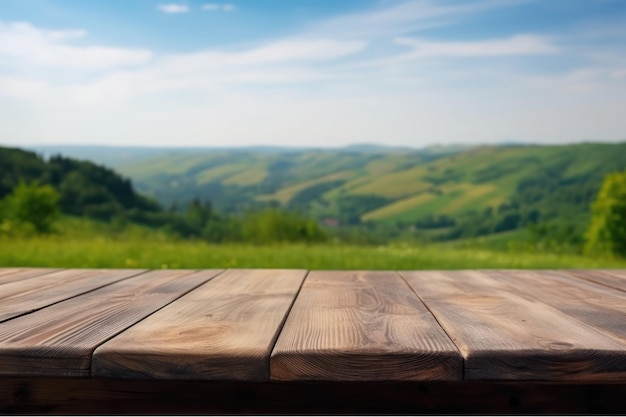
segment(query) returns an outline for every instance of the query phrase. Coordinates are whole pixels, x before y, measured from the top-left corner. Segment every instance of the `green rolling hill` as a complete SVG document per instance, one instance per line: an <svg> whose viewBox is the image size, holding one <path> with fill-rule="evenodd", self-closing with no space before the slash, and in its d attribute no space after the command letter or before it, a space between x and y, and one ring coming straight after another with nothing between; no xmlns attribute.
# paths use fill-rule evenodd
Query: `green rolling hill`
<svg viewBox="0 0 626 417"><path fill-rule="evenodd" d="M337 219L340 225L372 224L403 229L418 229L435 238L446 239L508 231L533 224L558 223L579 236L586 225L590 206L606 172L626 170L626 143L612 144L584 143L560 146L514 145L464 147L435 147L417 150L362 146L339 149L297 149L289 148L245 149L145 150L134 155L124 152L125 159L115 165L117 170L132 179L138 189L154 197L167 207L175 203L181 208L195 198L209 200L221 211L234 214L252 208L274 205L305 212L320 220Z"/></svg>

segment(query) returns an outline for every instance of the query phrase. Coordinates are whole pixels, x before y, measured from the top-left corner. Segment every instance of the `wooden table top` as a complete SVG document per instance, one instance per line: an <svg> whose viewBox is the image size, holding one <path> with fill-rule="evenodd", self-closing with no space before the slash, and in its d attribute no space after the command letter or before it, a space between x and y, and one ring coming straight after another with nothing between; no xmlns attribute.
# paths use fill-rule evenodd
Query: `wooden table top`
<svg viewBox="0 0 626 417"><path fill-rule="evenodd" d="M0 268L0 377L78 377L174 380L261 381L526 381L626 383L626 270L566 270L534 271L510 270L418 271L199 270L121 270Z"/></svg>

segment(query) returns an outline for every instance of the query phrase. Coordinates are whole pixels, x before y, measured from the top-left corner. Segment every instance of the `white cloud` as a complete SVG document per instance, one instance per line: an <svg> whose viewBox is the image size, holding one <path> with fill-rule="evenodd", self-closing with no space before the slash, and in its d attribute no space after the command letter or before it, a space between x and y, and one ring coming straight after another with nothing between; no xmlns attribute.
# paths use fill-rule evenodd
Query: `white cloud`
<svg viewBox="0 0 626 417"><path fill-rule="evenodd" d="M10 77L0 76L0 96L3 96L26 101L36 100L40 100L50 92L50 88L43 82L35 80L32 80L15 77Z"/></svg>
<svg viewBox="0 0 626 417"><path fill-rule="evenodd" d="M320 62L327 61L357 53L363 50L366 46L366 42L352 41L315 40L292 39L272 43L243 51L229 52L214 50L210 50L192 53L165 56L156 63L152 69L162 74L169 74L179 76L188 76L192 74L209 79L214 78L218 73L227 74L244 71L254 72L262 69L266 70L270 69L283 70L290 65L296 65L311 62ZM260 78L259 82L264 82Z"/></svg>
<svg viewBox="0 0 626 417"><path fill-rule="evenodd" d="M245 83L264 86L333 79L333 75L321 69L309 68L308 63L320 63L357 53L365 48L366 43L354 41L306 40L293 39L277 42L251 49L237 52L211 51L165 56L157 60L150 66L132 71L119 72L88 84L78 84L68 90L67 95L83 103L96 104L122 102L133 97L169 91L212 91L216 88Z"/></svg>
<svg viewBox="0 0 626 417"><path fill-rule="evenodd" d="M626 86L622 79L626 77L626 71L615 70L609 67L581 67L562 74L547 76L524 76L520 77L520 82L527 87L539 90L546 90L559 91L563 93L586 94L602 91L612 90L615 91Z"/></svg>
<svg viewBox="0 0 626 417"><path fill-rule="evenodd" d="M185 4L180 4L173 3L169 4L162 4L157 6L157 9L164 13L173 14L186 13L190 11L190 10L189 6Z"/></svg>
<svg viewBox="0 0 626 417"><path fill-rule="evenodd" d="M294 39L271 43L251 50L238 53L230 53L225 55L233 62L243 64L289 61L309 61L328 60L356 53L364 49L367 44L362 41L337 41L329 39L307 40Z"/></svg>
<svg viewBox="0 0 626 417"><path fill-rule="evenodd" d="M28 23L0 23L0 64L12 66L24 64L30 65L34 64L46 67L66 68L70 69L91 70L140 65L149 61L152 55L151 51L145 50L98 46L74 46L71 42L86 37L87 33L82 30L47 30L38 28Z"/></svg>
<svg viewBox="0 0 626 417"><path fill-rule="evenodd" d="M379 8L364 12L349 14L326 20L313 26L310 30L314 34L321 34L352 37L363 37L394 36L418 30L422 30L434 27L451 24L464 16L503 7L509 7L537 0L482 0L459 5L446 5L440 1L430 0L411 0L398 3L390 7Z"/></svg>
<svg viewBox="0 0 626 417"><path fill-rule="evenodd" d="M208 3L202 6L202 10L207 11L220 11L231 12L236 10L236 6L234 4L226 3L228 4Z"/></svg>
<svg viewBox="0 0 626 417"><path fill-rule="evenodd" d="M412 47L413 51L403 56L405 58L442 57L485 57L522 55L551 54L559 52L559 48L551 44L548 40L538 36L528 35L519 35L508 38L468 42L446 42L428 41L419 39L405 38L406 37L393 39L396 44Z"/></svg>

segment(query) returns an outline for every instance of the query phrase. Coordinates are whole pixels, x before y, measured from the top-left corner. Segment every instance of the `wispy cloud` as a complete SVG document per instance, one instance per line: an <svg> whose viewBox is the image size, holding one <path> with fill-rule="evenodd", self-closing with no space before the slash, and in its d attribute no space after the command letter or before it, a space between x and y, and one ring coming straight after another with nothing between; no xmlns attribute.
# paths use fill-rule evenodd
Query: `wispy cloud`
<svg viewBox="0 0 626 417"><path fill-rule="evenodd" d="M411 59L429 57L483 57L550 54L558 52L559 48L552 44L546 39L539 36L527 35L519 35L508 38L478 41L472 42L441 42L401 37L394 39L395 44L412 47L413 51L407 54L402 55L401 58Z"/></svg>
<svg viewBox="0 0 626 417"><path fill-rule="evenodd" d="M285 85L333 78L332 74L322 69L315 69L310 65L319 64L358 53L366 47L366 43L356 41L308 40L295 39L277 42L246 50L235 52L217 51L213 50L191 53L162 56L151 65L137 70L118 72L95 82L75 86L69 95L81 101L93 104L107 102L118 102L143 95L178 90L210 91L216 88L224 88L229 85L252 84L264 86L273 85Z"/></svg>
<svg viewBox="0 0 626 417"><path fill-rule="evenodd" d="M152 56L152 51L146 50L99 46L80 46L72 44L73 41L81 40L87 36L87 32L83 30L49 30L38 28L29 23L20 22L8 23L0 23L0 62L10 66L25 64L34 64L46 67L66 68L70 69L91 70L140 65L149 61Z"/></svg>
<svg viewBox="0 0 626 417"><path fill-rule="evenodd" d="M486 0L450 5L440 1L430 0L409 0L390 6L377 8L367 11L339 16L313 25L310 29L312 33L317 34L323 33L351 37L364 37L397 36L405 33L453 24L464 16L501 8L512 7L537 0Z"/></svg>
<svg viewBox="0 0 626 417"><path fill-rule="evenodd" d="M157 6L157 9L162 12L170 14L175 14L186 13L190 11L190 7L185 4L171 3L169 4L161 4Z"/></svg>
<svg viewBox="0 0 626 417"><path fill-rule="evenodd" d="M233 4L228 3L224 4L212 3L207 3L202 6L202 10L207 11L220 11L231 12L236 10L236 6Z"/></svg>

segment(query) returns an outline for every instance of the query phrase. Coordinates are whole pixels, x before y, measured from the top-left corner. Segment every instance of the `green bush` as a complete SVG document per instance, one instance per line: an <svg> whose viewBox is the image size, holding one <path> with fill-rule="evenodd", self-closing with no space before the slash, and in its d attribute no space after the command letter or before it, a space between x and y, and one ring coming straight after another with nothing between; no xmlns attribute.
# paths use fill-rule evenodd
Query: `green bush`
<svg viewBox="0 0 626 417"><path fill-rule="evenodd" d="M39 186L37 183L29 185L22 182L4 199L3 209L5 218L16 221L20 223L31 225L37 233L45 233L50 232L54 221L60 216L59 201L59 195L54 188L48 185Z"/></svg>
<svg viewBox="0 0 626 417"><path fill-rule="evenodd" d="M308 219L297 214L274 209L248 213L243 220L241 229L243 241L255 243L288 242L317 242L326 241L328 237L314 220Z"/></svg>
<svg viewBox="0 0 626 417"><path fill-rule="evenodd" d="M587 240L585 250L586 254L609 254L626 257L626 171L622 173L613 173L607 175L599 192L597 198L592 207L592 219L586 235Z"/></svg>

